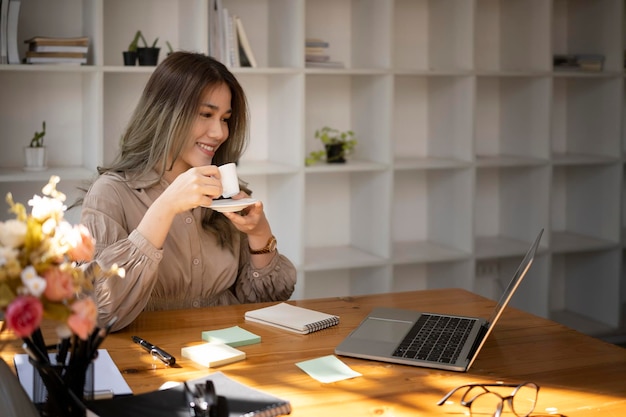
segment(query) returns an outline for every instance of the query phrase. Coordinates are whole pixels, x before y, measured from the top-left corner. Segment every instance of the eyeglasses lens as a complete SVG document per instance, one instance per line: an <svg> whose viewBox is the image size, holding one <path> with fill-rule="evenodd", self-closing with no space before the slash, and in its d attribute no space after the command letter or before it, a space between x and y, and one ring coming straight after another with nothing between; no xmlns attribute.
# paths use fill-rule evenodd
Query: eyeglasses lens
<svg viewBox="0 0 626 417"><path fill-rule="evenodd" d="M484 392L479 394L475 397L471 403L470 411L472 417L482 417L489 416L491 417L495 415L496 411L502 407L502 397L494 393L490 392Z"/></svg>
<svg viewBox="0 0 626 417"><path fill-rule="evenodd" d="M530 415L534 409L536 404L537 396L538 392L538 388L535 384L527 383L527 384L520 386L517 390L512 400L512 408L516 415L522 417Z"/></svg>

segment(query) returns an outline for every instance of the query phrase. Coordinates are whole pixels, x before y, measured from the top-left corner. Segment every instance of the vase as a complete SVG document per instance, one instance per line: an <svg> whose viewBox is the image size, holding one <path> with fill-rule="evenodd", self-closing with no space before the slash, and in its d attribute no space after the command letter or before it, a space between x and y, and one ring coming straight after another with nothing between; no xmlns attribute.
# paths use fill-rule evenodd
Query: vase
<svg viewBox="0 0 626 417"><path fill-rule="evenodd" d="M123 62L125 66L134 66L136 65L137 57L137 52L135 51L123 51Z"/></svg>
<svg viewBox="0 0 626 417"><path fill-rule="evenodd" d="M24 170L29 171L42 171L47 169L46 162L47 162L46 147L28 147L28 146L24 148Z"/></svg>
<svg viewBox="0 0 626 417"><path fill-rule="evenodd" d="M345 163L346 161L344 156L343 143L334 143L325 145L326 153L326 159L327 163Z"/></svg>
<svg viewBox="0 0 626 417"><path fill-rule="evenodd" d="M39 416L39 412L31 401L26 392L23 388L19 380L2 358L0 358L0 404L2 404L2 415L28 417L35 417Z"/></svg>
<svg viewBox="0 0 626 417"><path fill-rule="evenodd" d="M80 363L72 362L71 357L67 364L57 364L54 360L54 355L50 355L52 363L44 364L31 359L30 361L33 366L33 401L38 409L41 416L52 417L86 417L85 401L92 400L94 391L94 361Z"/></svg>
<svg viewBox="0 0 626 417"><path fill-rule="evenodd" d="M137 49L137 54L138 62L140 66L156 66L158 62L160 48L152 47L141 47Z"/></svg>

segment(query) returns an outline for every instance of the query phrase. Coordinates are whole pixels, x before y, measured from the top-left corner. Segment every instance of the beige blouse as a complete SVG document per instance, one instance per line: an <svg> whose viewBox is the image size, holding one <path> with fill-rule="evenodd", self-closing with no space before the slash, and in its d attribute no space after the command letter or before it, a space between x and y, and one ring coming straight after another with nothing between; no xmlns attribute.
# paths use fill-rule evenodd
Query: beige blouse
<svg viewBox="0 0 626 417"><path fill-rule="evenodd" d="M220 247L213 235L202 228L202 219L206 208L201 207L176 215L162 249L155 248L136 229L148 208L168 185L163 179L159 185L148 188L149 180L132 180L127 182L123 174L106 173L100 176L92 185L86 195L82 206L81 223L87 227L96 241L96 261L106 269L115 263L125 269L125 278L96 278L94 284L100 324L108 323L113 317L118 316L113 331L128 326L144 310L178 309L255 302L287 300L293 292L296 280L296 271L292 263L278 252L266 267L257 270L251 263L245 234L236 235L234 254L229 249Z"/></svg>

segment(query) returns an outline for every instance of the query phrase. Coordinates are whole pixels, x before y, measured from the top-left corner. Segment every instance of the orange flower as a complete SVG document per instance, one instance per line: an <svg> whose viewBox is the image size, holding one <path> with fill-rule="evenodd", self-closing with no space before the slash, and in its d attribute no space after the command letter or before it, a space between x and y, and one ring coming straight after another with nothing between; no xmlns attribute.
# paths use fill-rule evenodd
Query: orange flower
<svg viewBox="0 0 626 417"><path fill-rule="evenodd" d="M51 267L43 275L47 283L44 294L47 299L51 301L60 301L71 298L74 293L73 277L70 271L55 267Z"/></svg>
<svg viewBox="0 0 626 417"><path fill-rule="evenodd" d="M92 260L95 252L95 245L94 240L91 236L88 229L83 224L79 224L74 226L72 233L72 240L71 247L68 251L67 254L71 260L75 261L86 262Z"/></svg>
<svg viewBox="0 0 626 417"><path fill-rule="evenodd" d="M67 323L71 330L82 340L86 340L95 327L97 318L97 309L94 300L88 297L74 302L71 307L72 313L69 318Z"/></svg>

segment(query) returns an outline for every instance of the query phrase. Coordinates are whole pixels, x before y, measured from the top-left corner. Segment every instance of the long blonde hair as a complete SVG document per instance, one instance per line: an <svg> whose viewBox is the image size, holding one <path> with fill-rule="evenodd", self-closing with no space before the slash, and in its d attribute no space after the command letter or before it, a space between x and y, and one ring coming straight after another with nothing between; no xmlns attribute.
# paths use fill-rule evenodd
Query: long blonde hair
<svg viewBox="0 0 626 417"><path fill-rule="evenodd" d="M109 172L125 172L127 178L140 178L154 169L160 174L158 182L168 170L172 169L173 162L179 157L197 114L203 94L220 85L226 85L230 89L232 114L228 119L229 137L218 149L213 158L213 164L218 166L225 163L238 161L247 145L248 107L244 91L235 76L220 62L204 54L180 51L172 53L159 64L149 79L120 141L120 151L113 163L106 167L98 167L99 175ZM223 215L208 210L202 225L207 229L215 233L221 245L232 249L232 235L237 231ZM246 192L251 193L247 187L243 187Z"/></svg>
<svg viewBox="0 0 626 417"><path fill-rule="evenodd" d="M232 114L228 121L229 137L218 149L212 161L216 165L238 161L247 144L247 127L248 111L246 98L241 86L233 74L220 62L203 54L187 52L173 52L154 71L146 85L124 133L121 138L119 155L110 166L97 168L100 174L108 171L125 172L135 176L141 176L154 169L162 175L172 167L166 165L169 155L172 162L178 158L198 113L201 99L205 92L218 86L224 84L230 89Z"/></svg>

